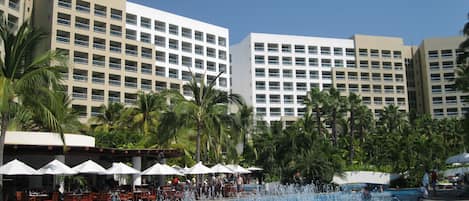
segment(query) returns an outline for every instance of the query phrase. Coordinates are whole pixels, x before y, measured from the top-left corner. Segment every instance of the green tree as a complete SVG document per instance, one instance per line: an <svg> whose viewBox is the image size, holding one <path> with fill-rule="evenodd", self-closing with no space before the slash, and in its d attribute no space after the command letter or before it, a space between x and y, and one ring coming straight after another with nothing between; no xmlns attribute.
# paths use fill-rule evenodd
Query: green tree
<svg viewBox="0 0 469 201"><path fill-rule="evenodd" d="M98 132L110 132L114 130L119 129L120 124L122 120L122 115L124 112L124 106L122 103L118 102L112 102L107 105L107 106L104 104L100 106L100 110L99 114L91 118L90 118L89 122L95 126L94 130Z"/></svg>
<svg viewBox="0 0 469 201"><path fill-rule="evenodd" d="M456 83L456 87L460 90L465 92L469 92L469 22L467 22L463 28L462 32L465 38L465 39L459 46L459 50L460 48L463 52L464 53L458 55L457 59L457 63L460 64L457 69L456 72L458 76L455 81ZM469 19L469 14L468 17Z"/></svg>
<svg viewBox="0 0 469 201"><path fill-rule="evenodd" d="M201 139L210 137L211 132L219 129L223 122L223 118L228 114L227 105L231 102L238 104L242 103L241 97L236 94L229 94L216 89L216 81L222 73L220 73L212 80L205 84L205 79L202 79L200 83L198 82L196 77L193 75L191 81L184 86L186 88L190 90L192 94L192 98L179 104L179 111L183 111L185 117L188 125L189 125L196 130L196 160L197 162L201 161L200 152L201 154Z"/></svg>
<svg viewBox="0 0 469 201"><path fill-rule="evenodd" d="M340 96L340 92L335 88L331 88L328 93L328 94L324 99L324 104L325 110L327 113L327 120L330 124L331 128L332 141L334 146L337 146L337 141L338 135L337 128L339 119L343 118L343 114L346 110L347 100L345 97Z"/></svg>
<svg viewBox="0 0 469 201"><path fill-rule="evenodd" d="M319 135L323 134L322 127L323 127L323 123L321 119L322 113L324 109L324 103L325 93L319 90L319 88L312 88L310 92L308 93L306 98L304 102L307 110L306 113L312 114L314 111L315 119L316 128Z"/></svg>
<svg viewBox="0 0 469 201"><path fill-rule="evenodd" d="M18 105L29 109L34 108L34 111L40 111L44 123L53 131L63 134L63 128L52 111L38 99L30 97L32 93L37 97L42 97L51 100L54 98L53 92L58 88L60 80L60 72L64 70L61 56L56 52L46 52L40 55L34 55L33 51L38 45L41 39L48 36L42 32L30 27L28 22L23 23L18 30L14 30L7 25L5 21L0 26L0 35L4 56L0 60L0 105L1 125L0 148L0 164L3 164L3 156L5 137L14 105Z"/></svg>
<svg viewBox="0 0 469 201"><path fill-rule="evenodd" d="M152 127L157 127L159 123L159 118L160 116L168 105L166 104L167 100L163 93L149 93L139 92L137 96L137 101L133 107L129 108L130 112L129 113L132 117L132 123L146 136L148 136Z"/></svg>

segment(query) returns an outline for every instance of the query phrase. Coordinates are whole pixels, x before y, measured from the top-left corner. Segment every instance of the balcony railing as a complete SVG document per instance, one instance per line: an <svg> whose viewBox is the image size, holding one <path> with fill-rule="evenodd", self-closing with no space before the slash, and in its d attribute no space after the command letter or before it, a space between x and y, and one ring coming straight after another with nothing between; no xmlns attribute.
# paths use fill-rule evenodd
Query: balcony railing
<svg viewBox="0 0 469 201"><path fill-rule="evenodd" d="M109 67L112 69L119 70L121 69L121 64L117 63L111 63L113 62L109 63Z"/></svg>
<svg viewBox="0 0 469 201"><path fill-rule="evenodd" d="M75 63L88 64L88 59L87 58L79 57L74 57L74 61Z"/></svg>
<svg viewBox="0 0 469 201"><path fill-rule="evenodd" d="M102 33L106 33L106 28L98 26L94 26L94 32Z"/></svg>
<svg viewBox="0 0 469 201"><path fill-rule="evenodd" d="M148 74L151 75L152 73L152 69L146 68L141 68L141 72L144 74Z"/></svg>
<svg viewBox="0 0 469 201"><path fill-rule="evenodd" d="M126 48L125 53L128 54L135 56L137 55L137 51L135 50L127 49Z"/></svg>
<svg viewBox="0 0 469 201"><path fill-rule="evenodd" d="M70 20L69 19L59 18L57 19L57 23L61 25L70 26Z"/></svg>
<svg viewBox="0 0 469 201"><path fill-rule="evenodd" d="M108 102L120 102L120 97L112 97L111 95L108 99Z"/></svg>
<svg viewBox="0 0 469 201"><path fill-rule="evenodd" d="M83 75L74 74L73 77L73 78L75 81L86 82L88 81L88 77Z"/></svg>
<svg viewBox="0 0 469 201"><path fill-rule="evenodd" d="M93 83L104 83L105 81L105 79L103 78L97 77L93 77L92 80Z"/></svg>
<svg viewBox="0 0 469 201"><path fill-rule="evenodd" d="M68 37L60 36L56 36L56 41L64 43L69 43L70 42L70 38Z"/></svg>
<svg viewBox="0 0 469 201"><path fill-rule="evenodd" d="M105 61L99 60L93 60L92 63L94 66L103 67L105 66Z"/></svg>
<svg viewBox="0 0 469 201"><path fill-rule="evenodd" d="M125 87L133 88L137 88L137 83L133 82L125 82Z"/></svg>
<svg viewBox="0 0 469 201"><path fill-rule="evenodd" d="M77 28L84 29L88 30L89 28L89 24L80 22L75 22L75 25Z"/></svg>
<svg viewBox="0 0 469 201"><path fill-rule="evenodd" d="M137 72L137 67L136 66L126 65L125 68L126 71L135 72Z"/></svg>
<svg viewBox="0 0 469 201"><path fill-rule="evenodd" d="M80 4L76 5L76 9L77 11L89 13L90 9L90 7L89 6L79 5Z"/></svg>
<svg viewBox="0 0 469 201"><path fill-rule="evenodd" d="M66 1L60 0L58 2L59 7L67 8L71 8L71 3Z"/></svg>
<svg viewBox="0 0 469 201"><path fill-rule="evenodd" d="M136 99L125 98L125 100L124 100L126 104L135 104L136 103Z"/></svg>
<svg viewBox="0 0 469 201"><path fill-rule="evenodd" d="M74 92L73 91L72 96L74 99L86 100L87 98L87 94L85 93Z"/></svg>
<svg viewBox="0 0 469 201"><path fill-rule="evenodd" d="M97 16L106 17L106 12L102 10L95 9L94 13L96 17Z"/></svg>
<svg viewBox="0 0 469 201"><path fill-rule="evenodd" d="M109 84L115 86L120 86L121 85L121 81L119 80L109 80Z"/></svg>
<svg viewBox="0 0 469 201"><path fill-rule="evenodd" d="M104 101L104 96L102 95L92 95L92 100L95 101L100 101L100 102Z"/></svg>
<svg viewBox="0 0 469 201"><path fill-rule="evenodd" d="M121 48L120 47L110 46L110 51L113 52L121 53Z"/></svg>
<svg viewBox="0 0 469 201"><path fill-rule="evenodd" d="M103 44L98 43L94 43L93 46L94 50L95 49L105 50L105 45Z"/></svg>
<svg viewBox="0 0 469 201"><path fill-rule="evenodd" d="M76 46L77 45L87 47L89 46L89 42L84 40L77 39L76 38L74 42Z"/></svg>
<svg viewBox="0 0 469 201"><path fill-rule="evenodd" d="M152 85L150 84L141 84L141 88L144 89L148 90L152 90Z"/></svg>

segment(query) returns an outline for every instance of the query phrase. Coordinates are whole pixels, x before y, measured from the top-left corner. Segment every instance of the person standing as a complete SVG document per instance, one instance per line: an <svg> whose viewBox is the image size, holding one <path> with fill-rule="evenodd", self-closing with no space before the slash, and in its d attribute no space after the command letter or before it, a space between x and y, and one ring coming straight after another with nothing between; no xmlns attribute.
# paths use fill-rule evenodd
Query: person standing
<svg viewBox="0 0 469 201"><path fill-rule="evenodd" d="M436 170L433 170L431 173L431 187L432 185L434 195L436 195L436 187L438 178Z"/></svg>
<svg viewBox="0 0 469 201"><path fill-rule="evenodd" d="M425 198L425 195L428 195L429 179L429 175L427 170L426 169L422 179L423 193Z"/></svg>

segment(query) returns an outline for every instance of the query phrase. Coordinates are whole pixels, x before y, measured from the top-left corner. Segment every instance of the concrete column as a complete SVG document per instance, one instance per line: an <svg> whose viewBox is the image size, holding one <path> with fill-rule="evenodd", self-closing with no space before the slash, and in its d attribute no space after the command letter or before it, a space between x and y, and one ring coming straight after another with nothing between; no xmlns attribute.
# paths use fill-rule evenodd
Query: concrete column
<svg viewBox="0 0 469 201"><path fill-rule="evenodd" d="M55 175L53 176L54 180L53 185L53 189L55 189L55 185L60 185L59 191L63 193L65 189L64 180L64 178L57 175ZM65 164L65 155L56 155L55 158L56 159L61 162Z"/></svg>
<svg viewBox="0 0 469 201"><path fill-rule="evenodd" d="M142 160L141 156L134 156L136 157L132 157L133 168L134 168L140 171L142 170ZM135 189L135 185L141 185L141 176L139 175L132 175L133 181L133 186Z"/></svg>

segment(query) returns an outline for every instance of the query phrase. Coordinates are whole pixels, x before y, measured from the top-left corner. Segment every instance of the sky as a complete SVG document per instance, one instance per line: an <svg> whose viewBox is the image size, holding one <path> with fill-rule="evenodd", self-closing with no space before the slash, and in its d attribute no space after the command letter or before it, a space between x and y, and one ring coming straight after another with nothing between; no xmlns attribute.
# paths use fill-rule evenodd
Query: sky
<svg viewBox="0 0 469 201"><path fill-rule="evenodd" d="M419 45L423 39L429 38L461 35L461 29L468 20L469 6L469 0L328 0L128 0L144 5L227 28L230 30L230 44L237 44L251 32L298 35L324 37L343 38L349 38L355 34L362 34L403 37L406 45Z"/></svg>

